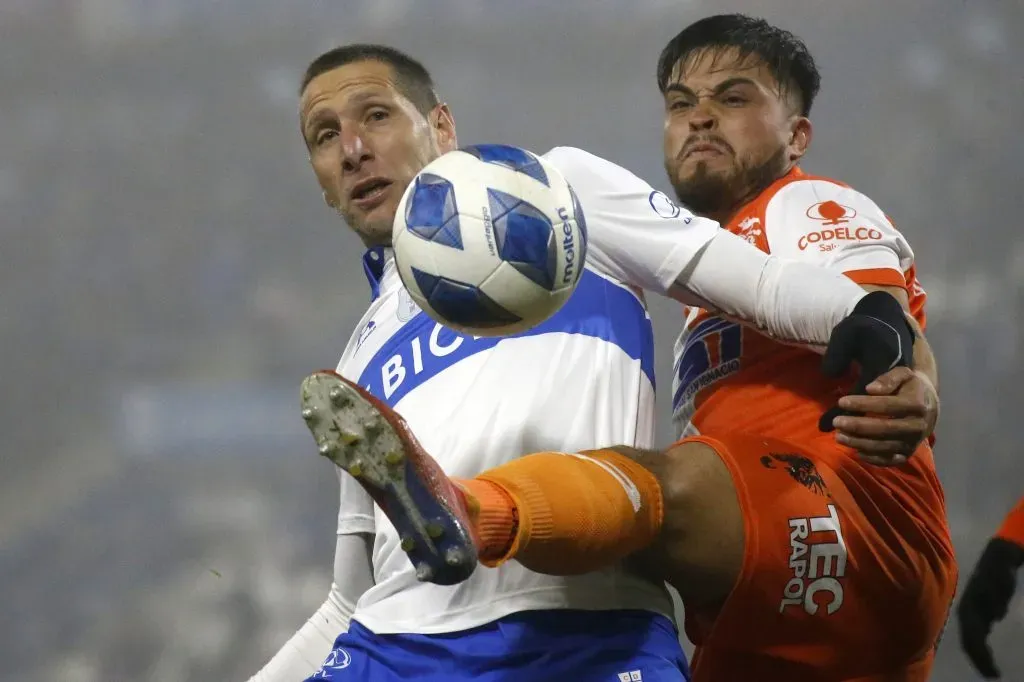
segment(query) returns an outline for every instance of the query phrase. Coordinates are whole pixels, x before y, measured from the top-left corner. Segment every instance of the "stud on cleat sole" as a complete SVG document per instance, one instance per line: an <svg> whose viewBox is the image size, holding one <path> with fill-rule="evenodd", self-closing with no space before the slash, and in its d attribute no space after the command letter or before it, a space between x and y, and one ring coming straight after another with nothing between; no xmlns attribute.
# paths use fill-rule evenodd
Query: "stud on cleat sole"
<svg viewBox="0 0 1024 682"><path fill-rule="evenodd" d="M420 563L416 568L416 576L418 581L423 582L430 581L434 574L433 569L426 563Z"/></svg>
<svg viewBox="0 0 1024 682"><path fill-rule="evenodd" d="M351 404L351 400L341 388L336 387L330 390L328 396L331 402L337 407L345 407Z"/></svg>
<svg viewBox="0 0 1024 682"><path fill-rule="evenodd" d="M447 550L445 554L445 560L446 564L453 567L458 566L464 563L466 559L466 554L462 549L453 547Z"/></svg>
<svg viewBox="0 0 1024 682"><path fill-rule="evenodd" d="M302 416L305 421L310 422L316 419L317 417L316 411L312 408L307 407L302 410Z"/></svg>
<svg viewBox="0 0 1024 682"><path fill-rule="evenodd" d="M442 525L436 522L430 522L426 524L426 531L429 537L436 539L441 537L444 533L444 529Z"/></svg>
<svg viewBox="0 0 1024 682"><path fill-rule="evenodd" d="M329 456L333 453L335 449L333 445L329 442L324 442L320 444L318 449L320 454L324 456Z"/></svg>
<svg viewBox="0 0 1024 682"><path fill-rule="evenodd" d="M358 461L354 461L348 468L348 472L354 477L358 477L362 475L363 471L363 467L362 462Z"/></svg>
<svg viewBox="0 0 1024 682"><path fill-rule="evenodd" d="M408 552L412 551L415 547L415 542L413 538L407 536L402 538L401 543L401 548L404 552Z"/></svg>
<svg viewBox="0 0 1024 682"><path fill-rule="evenodd" d="M403 463L404 457L402 452L396 450L387 453L384 458L386 463L393 466Z"/></svg>
<svg viewBox="0 0 1024 682"><path fill-rule="evenodd" d="M352 445L357 443L362 440L362 436L354 431L343 429L339 430L339 436L342 442L346 445Z"/></svg>

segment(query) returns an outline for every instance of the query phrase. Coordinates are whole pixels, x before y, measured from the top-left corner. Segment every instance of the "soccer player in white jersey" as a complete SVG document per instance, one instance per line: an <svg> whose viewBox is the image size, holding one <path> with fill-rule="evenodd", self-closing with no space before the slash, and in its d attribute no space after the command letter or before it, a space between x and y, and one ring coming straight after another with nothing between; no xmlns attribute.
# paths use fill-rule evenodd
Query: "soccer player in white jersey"
<svg viewBox="0 0 1024 682"><path fill-rule="evenodd" d="M395 426L369 422L376 403L398 409L425 448L439 455L446 474L467 477L532 451L574 452L619 443L652 445L654 397L652 329L639 290L648 289L691 304L706 303L784 340L824 345L840 320L855 315L865 292L837 273L769 257L711 221L694 217L628 171L577 149L558 148L545 155L576 189L588 222L588 267L574 296L553 318L522 336L500 339L464 337L436 324L414 306L397 276L389 246L394 212L406 186L426 163L458 146L450 109L438 100L426 69L408 56L383 46L350 45L327 52L309 66L301 86L300 125L324 198L369 247L362 260L372 293L370 306L345 349L337 371L352 383L327 386L331 375L316 375L304 384L308 420L314 431L338 426L332 407L347 404L345 415L368 418L355 427L384 430ZM341 492L334 580L328 600L254 679L275 682L303 678L345 680L517 680L640 680L651 682L686 679L688 673L664 586L617 567L573 578L539 575L512 561L494 569L480 568L458 585L429 584L464 580L465 557L422 555L415 566L405 554L424 539L393 525L351 474L374 479L347 459L348 474L339 469ZM893 345L892 330L865 320L864 337L851 350L864 365ZM440 543L454 527L441 515L420 528ZM402 514L383 493L377 496L394 518ZM905 359L886 356L885 367Z"/></svg>

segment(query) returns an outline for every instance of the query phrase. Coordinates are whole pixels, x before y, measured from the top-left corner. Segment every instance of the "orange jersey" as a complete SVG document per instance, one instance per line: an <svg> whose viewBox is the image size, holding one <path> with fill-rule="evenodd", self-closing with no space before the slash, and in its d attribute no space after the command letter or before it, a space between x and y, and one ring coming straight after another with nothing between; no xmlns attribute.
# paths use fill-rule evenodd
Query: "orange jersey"
<svg viewBox="0 0 1024 682"><path fill-rule="evenodd" d="M819 416L850 389L852 377L836 380L826 378L820 371L821 356L808 349L781 343L751 329L700 308L688 308L685 327L676 344L673 395L673 416L680 435L719 434L737 431L790 441L844 463L843 469L867 473L867 478L879 480L909 507L921 510L928 519L944 525L944 509L926 509L943 503L930 449L925 446L904 470L863 469L850 450L835 443L833 434L818 431ZM907 290L911 311L924 328L926 294L916 279L913 251L879 207L867 197L844 184L827 178L808 175L795 168L742 208L725 228L765 251L783 258L813 263L842 271L858 284L897 287ZM869 489L878 484L868 481Z"/></svg>

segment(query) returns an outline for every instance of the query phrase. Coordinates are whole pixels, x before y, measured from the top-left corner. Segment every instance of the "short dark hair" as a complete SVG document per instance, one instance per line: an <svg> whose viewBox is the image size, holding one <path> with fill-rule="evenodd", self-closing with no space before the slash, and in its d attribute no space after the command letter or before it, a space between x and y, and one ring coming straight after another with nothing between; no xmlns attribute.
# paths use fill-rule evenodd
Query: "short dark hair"
<svg viewBox="0 0 1024 682"><path fill-rule="evenodd" d="M408 55L394 48L377 44L351 44L334 48L322 54L312 61L304 73L299 90L301 96L311 81L322 74L352 63L364 61L377 61L388 65L394 73L399 90L424 116L439 103L431 75L421 63Z"/></svg>
<svg viewBox="0 0 1024 682"><path fill-rule="evenodd" d="M657 74L659 88L664 95L675 65L699 52L710 49L735 48L741 60L753 55L763 61L778 83L783 94L794 90L800 99L799 107L802 115L808 115L820 87L820 76L813 58L804 42L792 33L772 25L765 20L741 14L721 14L702 19L686 27L670 41L662 51L658 61Z"/></svg>

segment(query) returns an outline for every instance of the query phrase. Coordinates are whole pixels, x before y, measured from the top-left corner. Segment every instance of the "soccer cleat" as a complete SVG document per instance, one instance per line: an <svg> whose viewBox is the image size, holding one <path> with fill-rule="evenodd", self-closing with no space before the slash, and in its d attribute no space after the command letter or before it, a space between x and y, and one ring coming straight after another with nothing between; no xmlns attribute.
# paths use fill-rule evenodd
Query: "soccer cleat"
<svg viewBox="0 0 1024 682"><path fill-rule="evenodd" d="M477 565L477 543L462 494L437 463L420 445L402 417L366 391L332 371L324 370L312 374L303 381L301 392L302 414L318 445L319 453L356 478L383 511L398 531L402 550L407 553L420 581L450 586L468 579Z"/></svg>

